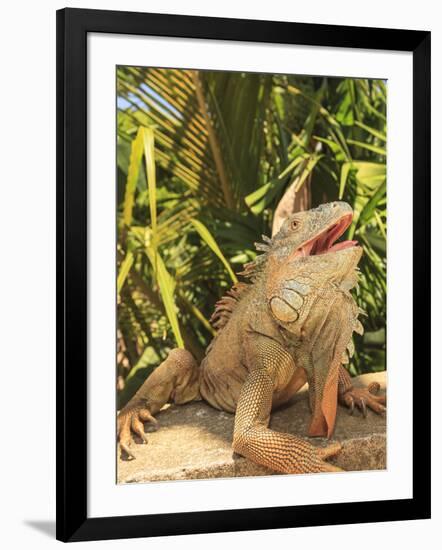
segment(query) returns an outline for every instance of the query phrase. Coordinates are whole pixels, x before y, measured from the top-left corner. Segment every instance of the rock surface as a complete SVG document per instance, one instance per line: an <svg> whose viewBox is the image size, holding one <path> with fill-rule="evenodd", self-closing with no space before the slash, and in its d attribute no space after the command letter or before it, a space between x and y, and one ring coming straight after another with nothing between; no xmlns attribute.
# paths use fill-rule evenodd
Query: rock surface
<svg viewBox="0 0 442 550"><path fill-rule="evenodd" d="M170 406L157 416L161 427L158 431L150 433L148 445L135 445L137 460L123 460L118 451L118 483L145 482L149 481L271 475L273 472L233 453L231 447L233 428L233 415L215 410L204 402L196 402L181 406ZM340 454L330 461L346 470L369 470L386 468L386 418L369 411L365 420L358 410L351 417L346 409L339 406L333 439L341 442L343 446ZM306 434L310 416L306 386L293 399L289 405L273 414L270 426L275 430L292 433L302 437ZM386 372L363 375L354 379L356 386L366 386L373 381L379 382L383 391L386 386ZM320 438L309 439L314 445L326 445L328 440ZM147 423L145 430L150 431Z"/></svg>

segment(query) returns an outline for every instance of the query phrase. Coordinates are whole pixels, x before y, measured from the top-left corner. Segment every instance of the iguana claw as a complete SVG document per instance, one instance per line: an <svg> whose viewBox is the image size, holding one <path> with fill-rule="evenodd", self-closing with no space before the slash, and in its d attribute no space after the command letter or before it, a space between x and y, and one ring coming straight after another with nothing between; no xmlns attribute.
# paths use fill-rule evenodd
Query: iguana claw
<svg viewBox="0 0 442 550"><path fill-rule="evenodd" d="M132 432L140 437L143 444L148 444L148 437L144 430L144 422L151 422L156 430L158 427L158 422L151 414L144 404L138 404L138 405L126 407L121 411L118 417L118 423L117 430L120 448L131 459L135 459L136 455L131 448L132 438Z"/></svg>
<svg viewBox="0 0 442 550"><path fill-rule="evenodd" d="M349 396L349 405L348 405L350 410L349 411L349 415L353 415L355 407L355 402L352 396Z"/></svg>
<svg viewBox="0 0 442 550"><path fill-rule="evenodd" d="M349 413L351 416L354 412L355 406L360 409L363 417L366 418L367 414L367 409L369 408L379 415L386 411L386 396L384 395L378 396L377 394L380 388L378 382L374 382L366 388L351 388L339 396L339 400L341 404L349 408Z"/></svg>
<svg viewBox="0 0 442 550"><path fill-rule="evenodd" d="M363 417L366 418L367 416L367 407L364 399L362 397L360 401L360 406Z"/></svg>

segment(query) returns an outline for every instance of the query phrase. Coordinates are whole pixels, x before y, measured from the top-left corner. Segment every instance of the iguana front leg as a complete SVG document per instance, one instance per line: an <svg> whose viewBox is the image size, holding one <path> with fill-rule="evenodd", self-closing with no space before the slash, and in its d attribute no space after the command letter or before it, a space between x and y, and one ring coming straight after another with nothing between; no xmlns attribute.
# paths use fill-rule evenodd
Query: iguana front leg
<svg viewBox="0 0 442 550"><path fill-rule="evenodd" d="M364 417L367 415L367 407L379 414L386 412L386 396L382 395L378 396L377 394L380 388L379 384L376 382L371 383L367 388L359 388L353 387L351 376L345 368L341 365L339 370L338 389L338 399L340 404L350 408L350 414L353 414L355 406L361 410Z"/></svg>
<svg viewBox="0 0 442 550"><path fill-rule="evenodd" d="M278 377L281 373L281 364L276 367L272 365L272 359L284 362L286 352L281 348L279 353L274 351L266 358L258 358L258 366L250 372L243 386L238 403L235 418L233 445L234 451L257 463L282 473L312 473L336 471L342 471L338 467L328 464L324 459L337 454L341 448L340 444L336 443L324 448L315 447L306 441L293 435L286 433L277 432L268 428L272 403L272 397Z"/></svg>

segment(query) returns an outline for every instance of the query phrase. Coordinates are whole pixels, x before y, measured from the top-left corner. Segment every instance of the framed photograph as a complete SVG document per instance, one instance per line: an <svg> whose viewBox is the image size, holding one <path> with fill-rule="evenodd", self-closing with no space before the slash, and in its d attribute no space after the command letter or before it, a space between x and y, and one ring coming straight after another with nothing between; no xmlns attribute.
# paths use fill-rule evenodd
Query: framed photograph
<svg viewBox="0 0 442 550"><path fill-rule="evenodd" d="M73 9L57 11L57 539L72 541L430 518L430 32Z"/></svg>

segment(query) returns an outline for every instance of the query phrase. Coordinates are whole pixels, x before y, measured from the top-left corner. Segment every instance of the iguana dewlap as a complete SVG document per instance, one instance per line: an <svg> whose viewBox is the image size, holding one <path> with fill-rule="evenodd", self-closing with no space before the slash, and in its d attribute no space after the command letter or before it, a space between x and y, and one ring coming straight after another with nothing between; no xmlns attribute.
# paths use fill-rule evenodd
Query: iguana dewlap
<svg viewBox="0 0 442 550"><path fill-rule="evenodd" d="M131 431L146 441L143 421L157 422L153 416L168 402L179 404L202 398L216 408L235 413L233 444L234 451L258 463L280 472L295 473L334 471L339 469L323 460L339 452L340 445L336 443L321 449L292 434L276 432L268 427L272 409L286 402L308 381L312 416L308 435L331 437L334 428L338 399L352 410L356 404L365 414L367 406L379 414L385 410L385 396L376 396L376 386L365 390L352 389L350 376L343 367L353 352L352 334L364 332L358 317L360 311L350 292L357 282L357 266L363 252L356 241L336 242L350 225L353 215L351 207L343 202L335 202L295 214L286 219L277 235L256 247L263 252L241 272L247 282L236 284L217 304L211 321L217 332L200 366L187 350L173 349L167 358L146 380L118 417L118 432L121 448L132 458Z"/></svg>

